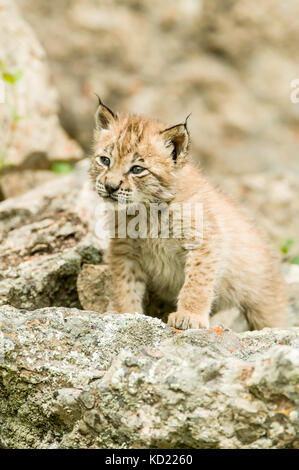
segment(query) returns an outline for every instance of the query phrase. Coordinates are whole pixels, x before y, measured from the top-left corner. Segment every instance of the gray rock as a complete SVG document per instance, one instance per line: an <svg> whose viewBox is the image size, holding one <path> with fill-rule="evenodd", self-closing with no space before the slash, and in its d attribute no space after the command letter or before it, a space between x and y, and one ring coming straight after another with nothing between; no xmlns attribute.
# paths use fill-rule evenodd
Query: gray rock
<svg viewBox="0 0 299 470"><path fill-rule="evenodd" d="M299 265L285 263L283 266L283 274L288 286L289 298L289 302L291 318L293 326L299 326Z"/></svg>
<svg viewBox="0 0 299 470"><path fill-rule="evenodd" d="M76 286L76 280L83 263L100 263L102 256L98 240L92 234L91 225L93 221L95 208L97 200L94 193L89 190L86 169L88 162L82 161L75 172L62 178L57 178L17 198L10 198L0 204L0 305L8 304L21 308L31 309L55 305L80 307Z"/></svg>
<svg viewBox="0 0 299 470"><path fill-rule="evenodd" d="M57 182L58 176L53 171L47 170L39 170L34 168L25 170L21 167L9 166L2 171L1 178L1 188L3 199L18 196L23 194L27 191L29 191L46 182L55 179Z"/></svg>
<svg viewBox="0 0 299 470"><path fill-rule="evenodd" d="M113 315L63 308L46 308L30 312L3 305L0 309L1 332L0 339L0 440L3 446L12 448L299 448L299 328L282 331L267 329L262 331L236 334L227 329L218 334L211 330L189 330L178 335L159 320L141 315Z"/></svg>
<svg viewBox="0 0 299 470"><path fill-rule="evenodd" d="M86 310L93 310L103 314L109 310L109 304L113 289L111 278L109 274L109 270L107 265L98 265L84 264L77 280L77 290L81 306Z"/></svg>

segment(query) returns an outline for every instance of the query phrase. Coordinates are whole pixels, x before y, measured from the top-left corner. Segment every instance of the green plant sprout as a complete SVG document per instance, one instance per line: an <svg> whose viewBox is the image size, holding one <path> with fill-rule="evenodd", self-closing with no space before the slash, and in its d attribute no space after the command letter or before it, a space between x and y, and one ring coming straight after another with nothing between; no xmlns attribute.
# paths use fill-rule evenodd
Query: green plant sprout
<svg viewBox="0 0 299 470"><path fill-rule="evenodd" d="M3 62L0 59L0 80L2 76L2 80L13 86L23 77L23 71L19 70L14 73L9 72L6 68ZM26 117L18 115L16 108L10 101L6 98L5 102L8 107L12 120L13 125L17 124L20 120ZM13 166L13 164L7 163L4 149L0 147L0 171L2 171L5 167L9 166ZM13 129L11 129L8 145L12 142L13 136Z"/></svg>
<svg viewBox="0 0 299 470"><path fill-rule="evenodd" d="M290 251L295 242L295 240L293 239L286 239L282 245L279 248L282 254L288 254Z"/></svg>
<svg viewBox="0 0 299 470"><path fill-rule="evenodd" d="M14 73L8 72L3 62L4 61L0 61L0 71L2 75L3 80L10 84L14 85L16 83L23 77L23 71L19 70Z"/></svg>
<svg viewBox="0 0 299 470"><path fill-rule="evenodd" d="M292 256L290 256L290 252L295 242L295 240L293 239L286 239L283 243L283 244L279 246L279 248L280 252L284 255L288 255L287 257L289 262L292 264L294 264L299 265L299 254Z"/></svg>
<svg viewBox="0 0 299 470"><path fill-rule="evenodd" d="M0 150L0 173L5 166L6 166L5 163L5 153L3 149L1 147Z"/></svg>
<svg viewBox="0 0 299 470"><path fill-rule="evenodd" d="M19 122L21 120L25 118L25 116L21 116L17 114L15 106L7 99L6 98L6 103L10 111L10 112L12 119L12 123L15 124Z"/></svg>
<svg viewBox="0 0 299 470"><path fill-rule="evenodd" d="M299 265L299 254L295 256L294 256L291 261L291 264Z"/></svg>
<svg viewBox="0 0 299 470"><path fill-rule="evenodd" d="M73 165L68 162L64 162L62 161L60 162L55 162L51 167L51 171L57 174L65 174L70 173L73 169Z"/></svg>

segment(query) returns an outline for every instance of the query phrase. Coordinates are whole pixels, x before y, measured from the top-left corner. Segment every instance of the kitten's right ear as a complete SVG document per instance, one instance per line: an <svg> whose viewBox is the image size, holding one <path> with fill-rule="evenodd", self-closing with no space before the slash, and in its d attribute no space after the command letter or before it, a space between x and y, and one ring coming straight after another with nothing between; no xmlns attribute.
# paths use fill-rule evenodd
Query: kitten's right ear
<svg viewBox="0 0 299 470"><path fill-rule="evenodd" d="M189 133L187 127L187 121L190 115L186 119L184 123L173 126L162 131L160 133L162 136L166 145L166 147L170 147L172 150L172 158L175 163L179 162L182 159L180 158L185 156L188 150L189 144Z"/></svg>
<svg viewBox="0 0 299 470"><path fill-rule="evenodd" d="M111 109L110 109L103 103L98 95L95 95L98 97L99 103L97 110L95 114L95 119L96 129L100 131L109 127L112 121L116 120L116 116Z"/></svg>

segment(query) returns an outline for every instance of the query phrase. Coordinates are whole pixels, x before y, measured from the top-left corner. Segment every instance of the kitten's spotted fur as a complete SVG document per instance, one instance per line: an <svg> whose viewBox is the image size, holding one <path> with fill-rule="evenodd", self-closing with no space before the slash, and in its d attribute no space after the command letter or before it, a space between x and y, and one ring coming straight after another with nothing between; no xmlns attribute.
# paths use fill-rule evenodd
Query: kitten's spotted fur
<svg viewBox="0 0 299 470"><path fill-rule="evenodd" d="M134 115L116 115L100 101L96 116L94 154L91 159L90 174L96 190L101 197L110 201L120 201L127 204L142 202L146 204L156 201L178 203L202 203L204 216L203 239L198 248L189 249L186 240L173 238L111 239L109 254L109 260L114 286L114 308L117 313L142 312L147 290L153 291L162 299L174 305L175 311L169 315L168 322L170 326L183 329L190 328L209 327L209 313L230 307L236 306L244 312L252 328L259 329L266 327L287 327L287 306L284 282L280 275L277 262L273 257L267 244L256 229L230 201L210 184L193 165L188 157L189 137L186 123L166 129L161 122Z"/></svg>

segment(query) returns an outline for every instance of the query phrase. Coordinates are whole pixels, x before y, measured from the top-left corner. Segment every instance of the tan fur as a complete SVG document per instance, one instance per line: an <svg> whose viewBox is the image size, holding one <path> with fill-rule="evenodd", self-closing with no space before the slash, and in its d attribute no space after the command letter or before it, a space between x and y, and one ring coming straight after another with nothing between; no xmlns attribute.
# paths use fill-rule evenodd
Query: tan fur
<svg viewBox="0 0 299 470"><path fill-rule="evenodd" d="M162 123L137 116L124 115L116 116L101 102L96 117L97 127L95 132L94 155L91 160L90 174L99 195L105 199L105 184L121 185L112 196L114 201L120 200L128 204L139 202L148 203L156 201L171 203L200 202L203 206L203 239L198 248L189 249L186 240L172 238L112 239L110 245L109 260L115 288L114 307L117 313L134 312L142 313L145 295L148 290L154 291L161 299L173 304L176 310L168 316L168 324L173 327L185 329L209 326L209 315L213 312L235 306L244 312L252 328L259 329L266 327L287 327L287 305L284 284L279 272L277 261L270 252L268 245L258 231L235 206L206 180L190 161L188 155L188 134L186 125L182 124L166 130ZM144 174L134 176L129 172L132 165L140 165L148 170ZM105 168L97 163L96 156L108 156L111 160L110 168Z"/></svg>

